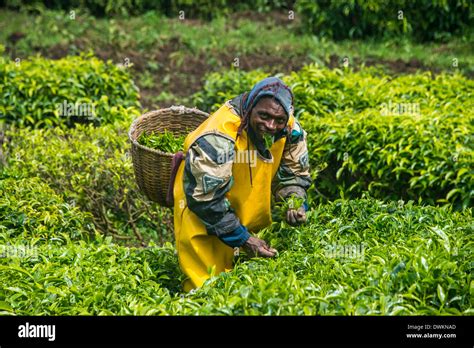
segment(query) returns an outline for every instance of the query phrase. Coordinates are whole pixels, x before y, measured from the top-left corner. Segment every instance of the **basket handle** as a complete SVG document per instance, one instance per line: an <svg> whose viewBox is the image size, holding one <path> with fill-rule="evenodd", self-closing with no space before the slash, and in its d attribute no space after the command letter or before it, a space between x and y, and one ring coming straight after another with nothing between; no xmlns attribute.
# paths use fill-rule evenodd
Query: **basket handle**
<svg viewBox="0 0 474 348"><path fill-rule="evenodd" d="M176 178L177 172L181 163L184 158L184 155L182 151L176 152L173 156L171 164L171 174L168 189L166 198L166 202L168 206L173 207L174 203L174 199L173 194L175 178Z"/></svg>

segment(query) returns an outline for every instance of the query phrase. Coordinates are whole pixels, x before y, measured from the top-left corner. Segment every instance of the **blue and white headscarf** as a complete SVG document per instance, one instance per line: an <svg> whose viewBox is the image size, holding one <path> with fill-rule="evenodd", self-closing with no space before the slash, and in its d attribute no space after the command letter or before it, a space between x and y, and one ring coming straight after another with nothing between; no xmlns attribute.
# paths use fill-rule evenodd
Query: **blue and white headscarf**
<svg viewBox="0 0 474 348"><path fill-rule="evenodd" d="M266 97L272 97L278 101L286 112L287 122L293 111L293 95L290 89L283 81L276 77L270 77L262 80L255 85L251 90L251 91L242 95L241 104L241 110L242 121L237 134L240 135L243 129L247 128L251 111L261 98Z"/></svg>

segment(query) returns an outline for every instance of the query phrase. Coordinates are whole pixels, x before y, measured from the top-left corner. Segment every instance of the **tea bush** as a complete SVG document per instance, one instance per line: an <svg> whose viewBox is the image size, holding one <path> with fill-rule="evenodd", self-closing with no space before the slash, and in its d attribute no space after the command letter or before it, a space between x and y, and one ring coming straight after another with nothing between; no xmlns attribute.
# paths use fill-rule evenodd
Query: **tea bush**
<svg viewBox="0 0 474 348"><path fill-rule="evenodd" d="M91 125L78 125L73 129L52 128L35 130L13 128L6 131L5 135L7 140L4 146L7 167L4 171L4 177L28 178L38 176L68 203L76 206L83 211L92 214L94 224L101 233L113 235L116 239L133 242L137 238L144 242L152 239L160 243L171 239L171 219L169 211L151 203L141 195L135 182L132 163L129 153L130 145L127 134L130 123L125 121L114 124L98 127ZM133 115L138 117L138 111Z"/></svg>
<svg viewBox="0 0 474 348"><path fill-rule="evenodd" d="M196 93L191 97L192 103L202 110L211 111L216 111L225 101L230 99L241 93L248 91L254 84L269 76L264 70L256 70L248 72L243 72L239 69L230 69L222 73L216 72L206 75L204 85L201 91Z"/></svg>
<svg viewBox="0 0 474 348"><path fill-rule="evenodd" d="M428 72L396 76L386 75L383 70L376 68L364 68L359 71L354 71L350 69L328 69L311 63L300 70L289 75L277 75L291 86L294 94L295 110L297 116L306 111L318 116L328 115L338 111L350 109L355 113L359 112L367 108L375 108L381 111L385 103L418 103L421 112L425 106L435 107L444 112L450 111L461 113L469 112L469 107L473 105L472 98L473 81L459 74L442 74L435 76ZM250 87L262 79L269 76L264 70L257 70L245 72L234 69L223 72L216 72L208 75L202 91L195 94L192 98L193 103L201 109L208 111L215 111L222 103L238 94L248 91Z"/></svg>
<svg viewBox="0 0 474 348"><path fill-rule="evenodd" d="M473 24L473 6L472 2L461 0L448 1L438 0L420 0L416 1L394 0L381 0L330 1L320 2L308 0L298 0L295 5L296 11L302 18L302 28L321 36L326 36L337 40L373 37L395 37L403 36L412 37L419 41L442 40L447 39L455 35L465 34Z"/></svg>
<svg viewBox="0 0 474 348"><path fill-rule="evenodd" d="M23 6L41 11L43 6L50 8L67 10L80 8L89 12L96 16L127 15L135 15L144 13L148 11L156 11L171 17L178 16L181 10L185 14L185 18L196 18L211 19L219 16L226 15L238 10L254 10L260 12L266 12L275 9L286 8L290 8L295 0L280 0L276 1L264 0L255 0L251 1L247 0L238 2L226 0L184 0L166 1L158 2L150 0L122 0L118 1L108 0L70 0L64 1L54 0L50 1L32 0L6 0L5 5L10 8L15 9L19 9Z"/></svg>
<svg viewBox="0 0 474 348"><path fill-rule="evenodd" d="M180 277L176 255L169 244L163 247L150 247L146 249L125 248L111 243L110 237L104 238L98 235L96 241L88 243L84 241L74 242L68 240L66 244L61 246L43 245L37 247L24 258L0 258L0 282L5 285L0 288L0 314L29 315L33 313L40 315L142 315L165 314L162 307L171 301L170 293L178 290L180 283ZM18 246L11 244L11 249Z"/></svg>
<svg viewBox="0 0 474 348"><path fill-rule="evenodd" d="M453 74L443 73L435 76L430 72L419 72L415 74L392 76L385 74L381 69L373 68L364 68L356 72L350 69L327 69L313 64L303 67L299 72L294 72L285 79L291 86L295 95L295 108L300 115L304 110L316 116L329 115L337 111L352 110L355 114L368 108L374 108L381 112L389 107L389 102L393 105L400 104L414 107L418 110L405 110L405 114L409 111L419 111L423 113L425 108L437 109L438 113L446 114L450 112L458 114L465 114L470 112L470 106L473 105L472 98L473 80L469 79L458 73ZM388 109L388 114L395 113Z"/></svg>
<svg viewBox="0 0 474 348"><path fill-rule="evenodd" d="M13 61L0 56L0 94L4 97L0 98L0 115L7 123L16 124L20 126L49 127L63 124L70 125L76 122L102 124L111 123L117 120L130 120L130 113L140 107L138 89L133 82L127 69L117 67L110 61L104 62L90 55L72 56L57 60L44 59L38 56L18 61Z"/></svg>
<svg viewBox="0 0 474 348"><path fill-rule="evenodd" d="M3 244L15 239L21 239L30 243L53 243L62 239L64 234L69 239L87 238L89 235L93 235L95 231L90 214L82 211L78 208L69 204L48 185L40 179L35 177L22 179L8 178L0 179L0 226Z"/></svg>
<svg viewBox="0 0 474 348"><path fill-rule="evenodd" d="M200 298L218 298L202 307L204 311L224 314L309 315L389 315L406 314L428 315L473 313L469 298L471 280L469 260L472 256L472 209L457 213L433 207L421 207L414 205L412 201L407 204L385 203L368 198L349 201L338 200L332 203L318 206L310 212L308 226L301 228L288 227L285 223L274 223L272 227L260 232L259 236L267 240L281 252L276 259L266 260L262 259L240 263L232 273L216 277L212 287L206 287L197 293Z"/></svg>
<svg viewBox="0 0 474 348"><path fill-rule="evenodd" d="M435 77L430 72L390 77L381 70L372 68L359 71L320 68L316 65L310 65L288 76L280 76L293 90L295 97L295 112L308 134L308 145L315 183L311 196L316 199L345 197L350 198L360 197L364 191L368 191L375 197L386 200L415 199L421 198L428 204L454 204L457 210L471 205L474 193L474 138L474 111L472 97L474 82L458 74L441 74ZM215 110L225 101L246 90L268 74L259 70L246 73L232 70L225 73L214 73L209 76L202 91L193 96L194 103L203 110Z"/></svg>
<svg viewBox="0 0 474 348"><path fill-rule="evenodd" d="M420 117L394 116L381 116L377 110L368 109L362 113L355 115L351 112L337 112L334 116L328 117L316 118L303 114L302 121L308 133L310 157L313 167L319 171L319 175L315 173L315 186L321 194L333 198L340 195L347 198L360 197L366 190L374 196L386 200L405 200L421 198L425 203L432 204L451 203L457 210L472 206L474 195L474 129L471 115L470 120L450 113L443 115L432 109Z"/></svg>
<svg viewBox="0 0 474 348"><path fill-rule="evenodd" d="M447 315L473 314L470 296L472 289L471 265L473 246L472 208L459 212L427 206L416 206L413 202L388 204L367 197L352 201L338 200L328 204L317 205L308 213L308 224L298 228L290 227L284 222L277 222L258 234L278 249L279 255L273 259L247 259L239 257L232 272L220 274L207 281L202 288L187 294L177 294L182 277L175 252L170 243L160 248L153 245L146 249L126 248L112 244L110 240L99 235L91 243L67 241L59 246L40 245L36 253L22 258L0 258L0 283L9 285L0 288L0 314L9 315Z"/></svg>

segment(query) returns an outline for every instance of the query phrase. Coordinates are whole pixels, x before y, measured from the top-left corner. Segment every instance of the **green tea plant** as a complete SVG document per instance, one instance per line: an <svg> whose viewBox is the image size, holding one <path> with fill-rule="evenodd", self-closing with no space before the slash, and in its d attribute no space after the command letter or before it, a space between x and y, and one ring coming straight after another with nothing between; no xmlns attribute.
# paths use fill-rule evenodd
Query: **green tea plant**
<svg viewBox="0 0 474 348"><path fill-rule="evenodd" d="M460 212L428 206L420 206L411 201L405 204L395 202L387 203L366 197L350 201L342 200L314 206L308 214L308 224L296 228L279 221L257 234L280 251L275 259L237 259L234 270L210 278L202 288L187 294L179 293L182 275L178 268L178 261L171 243L159 248L152 244L143 249L127 248L111 243L111 238L98 235L89 243L67 239L64 232L64 242L57 245L39 244L35 252L22 257L0 257L0 283L8 285L0 287L0 314L5 315L472 315L472 279L471 264L473 248L472 208ZM22 238L7 237L3 227L0 234L4 240L9 240L11 249L22 242Z"/></svg>
<svg viewBox="0 0 474 348"><path fill-rule="evenodd" d="M308 226L294 228L281 221L260 232L258 236L270 242L279 252L277 259L262 259L240 262L232 273L223 274L210 281L211 285L195 293L199 299L209 298L217 300L206 301L200 312L233 315L415 315L468 314L473 312L469 297L471 280L469 260L472 255L472 209L459 213L432 207L420 207L410 202L406 204L385 203L371 199L349 201L339 200L328 204L316 206L308 215Z"/></svg>
<svg viewBox="0 0 474 348"><path fill-rule="evenodd" d="M474 138L474 117L472 97L473 81L458 74L442 74L435 76L428 72L394 77L387 75L380 69L370 68L355 72L350 69L328 69L312 64L288 76L280 77L291 86L295 96L295 111L308 135L309 154L315 186L310 193L310 199L321 201L340 197L355 198L368 191L375 197L386 200L417 200L421 198L428 204L454 204L457 210L471 206L474 193ZM225 73L210 75L202 91L194 96L195 103L204 110L214 110L227 100L233 97L267 76L263 71L241 72L231 70ZM234 82L243 81L242 85Z"/></svg>
<svg viewBox="0 0 474 348"><path fill-rule="evenodd" d="M184 142L186 135L177 136L175 137L173 133L166 130L164 132L157 134L153 132L149 134L142 133L138 139L138 142L142 145L158 150L169 153L175 153L183 150Z"/></svg>
<svg viewBox="0 0 474 348"><path fill-rule="evenodd" d="M400 116L389 116L381 117L378 111L369 109L357 115L350 112L338 112L334 116L317 118L304 114L302 120L308 133L311 165L319 172L315 176L315 187L326 196L333 197L340 195L349 198L359 197L363 192L368 191L376 197L387 200L416 200L420 198L427 204L440 204L449 203L460 209L472 206L474 182L474 161L472 112L470 118L462 118L451 114L441 115L434 110L426 111L426 114L417 118Z"/></svg>
<svg viewBox="0 0 474 348"><path fill-rule="evenodd" d="M197 106L200 110L215 111L226 101L246 91L257 82L269 76L264 70L256 70L249 72L243 72L238 69L231 69L223 73L211 73L206 76L205 82L202 91L198 92L192 96L192 103Z"/></svg>
<svg viewBox="0 0 474 348"><path fill-rule="evenodd" d="M53 243L60 240L65 234L69 240L85 239L89 236L94 235L95 231L91 214L82 210L67 202L50 187L47 183L36 177L20 179L11 177L0 180L0 220L1 240L3 244L15 239L27 241L32 244L41 243Z"/></svg>
<svg viewBox="0 0 474 348"><path fill-rule="evenodd" d="M294 94L295 114L299 116L306 111L317 117L333 114L338 111L350 110L356 114L370 107L382 111L384 104L388 107L388 103L418 103L421 112L425 107L436 108L441 112L466 113L472 104L471 92L474 87L474 82L460 74L449 74L445 73L434 76L429 72L398 76L394 77L386 74L381 68L364 68L358 71L350 69L328 69L317 64L310 64L305 66L300 70L289 75L277 75L291 87ZM245 91L262 79L270 75L261 69L247 72L232 69L228 71L208 74L202 91L195 94L192 99L193 103L203 110L214 111L226 101Z"/></svg>
<svg viewBox="0 0 474 348"><path fill-rule="evenodd" d="M131 249L111 244L111 237L105 238L97 234L95 241L88 243L84 241L74 242L69 239L62 245L44 245L36 246L23 257L12 257L0 258L0 278L3 285L0 289L0 314L5 315L35 313L39 315L142 315L165 314L174 293L178 290L181 278L177 264L177 258L170 244L161 247L151 246L145 249ZM20 246L14 243L8 245L8 250L14 250Z"/></svg>
<svg viewBox="0 0 474 348"><path fill-rule="evenodd" d="M381 112L384 108L389 109L389 101L392 105L401 104L417 105L421 114L425 108L436 108L438 112L443 114L450 113L464 114L471 111L469 107L472 103L471 91L474 86L473 81L458 73L451 74L443 73L435 76L430 72L421 72L414 74L394 76L387 75L381 68L366 68L356 71L349 69L326 69L315 64L311 64L283 79L291 86L295 95L295 107L297 116L306 111L317 117L332 114L338 111L350 111L357 113L369 108L374 108ZM393 113L390 109L388 114Z"/></svg>
<svg viewBox="0 0 474 348"><path fill-rule="evenodd" d="M400 36L412 37L420 41L437 40L447 39L454 35L461 35L472 23L472 18L469 14L472 10L472 3L462 0L446 2L442 1L421 0L414 2L407 2L403 0L369 0L362 1L358 0L347 2L342 1L326 2L316 2L308 0L297 0L295 6L297 11L302 14L303 19L302 28L322 36L326 36L336 39Z"/></svg>
<svg viewBox="0 0 474 348"><path fill-rule="evenodd" d="M39 57L34 57L17 61L13 61L0 56L0 92L3 97L0 101L0 115L7 123L38 128L55 126L65 124L71 126L74 122L104 124L125 119L131 121L129 117L132 112L140 108L138 89L133 82L126 68L120 68L114 65L111 61L103 62L91 54L73 56L57 60L50 60Z"/></svg>
<svg viewBox="0 0 474 348"><path fill-rule="evenodd" d="M135 182L132 161L129 155L130 145L127 134L131 122L123 121L118 123L97 127L90 125L78 125L73 129L51 128L34 130L13 128L5 132L7 141L3 146L6 162L3 177L24 178L39 177L69 204L74 204L83 211L91 214L96 229L104 234L114 236L115 240L127 243L145 243L151 239L160 244L172 238L170 212L147 200L141 195ZM136 111L134 117L139 116Z"/></svg>
<svg viewBox="0 0 474 348"><path fill-rule="evenodd" d="M296 196L297 195L290 195L292 196L286 198L281 201L277 202L274 202L274 207L272 211L272 219L275 221L284 221L286 217L286 214L289 209L293 209L298 210L304 203L304 199Z"/></svg>

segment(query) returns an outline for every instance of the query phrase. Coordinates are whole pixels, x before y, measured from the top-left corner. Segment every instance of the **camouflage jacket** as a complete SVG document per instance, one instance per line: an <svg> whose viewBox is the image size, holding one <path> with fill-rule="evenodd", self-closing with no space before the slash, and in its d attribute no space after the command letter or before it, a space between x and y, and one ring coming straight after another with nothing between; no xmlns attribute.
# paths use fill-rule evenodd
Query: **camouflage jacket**
<svg viewBox="0 0 474 348"><path fill-rule="evenodd" d="M250 235L244 226L242 226L225 195L231 188L233 183L232 172L232 160L233 156L234 142L227 137L212 133L198 138L190 146L185 159L184 180L185 195L189 209L199 217L206 227L208 234L215 235L228 245L233 247L242 245ZM285 146L280 165L272 182L272 191L276 202L293 194L306 199L306 191L311 184L306 137L306 133L296 119L295 124ZM249 137L261 155L268 158L269 152L263 143L256 138L250 127ZM225 103L231 107L231 111L240 117L233 99ZM275 137L275 142L279 137L287 136L286 127L283 132ZM217 155L223 153L227 156Z"/></svg>

